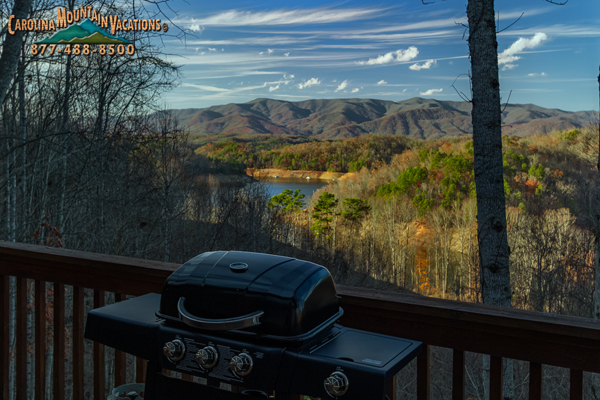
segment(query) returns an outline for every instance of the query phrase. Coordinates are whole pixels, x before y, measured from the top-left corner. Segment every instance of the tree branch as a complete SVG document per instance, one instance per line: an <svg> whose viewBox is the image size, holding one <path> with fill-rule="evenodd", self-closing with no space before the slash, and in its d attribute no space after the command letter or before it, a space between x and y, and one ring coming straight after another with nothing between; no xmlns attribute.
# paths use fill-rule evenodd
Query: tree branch
<svg viewBox="0 0 600 400"><path fill-rule="evenodd" d="M457 93L462 100L466 102L472 102L472 100L468 98L468 96L463 93L458 91L454 84L459 77L465 75L469 78L469 83L471 79L471 78L469 74L461 74L456 77L451 86Z"/></svg>
<svg viewBox="0 0 600 400"><path fill-rule="evenodd" d="M515 24L521 19L524 14L524 12L522 12L522 14L512 23L505 28L501 30L499 30L495 33L500 33L508 29ZM497 27L499 26L500 16L499 18L500 13L498 11L498 20Z"/></svg>

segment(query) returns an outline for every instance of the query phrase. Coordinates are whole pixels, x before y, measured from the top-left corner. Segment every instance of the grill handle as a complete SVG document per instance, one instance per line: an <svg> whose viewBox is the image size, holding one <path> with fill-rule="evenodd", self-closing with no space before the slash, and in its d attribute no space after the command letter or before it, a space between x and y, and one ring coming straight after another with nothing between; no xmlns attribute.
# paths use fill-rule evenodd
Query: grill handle
<svg viewBox="0 0 600 400"><path fill-rule="evenodd" d="M260 324L260 317L265 313L262 311L258 311L238 317L221 319L208 319L195 316L188 311L186 309L184 305L185 301L185 297L180 297L177 305L179 316L182 322L189 326L196 328L208 330L226 330L241 329L255 326Z"/></svg>

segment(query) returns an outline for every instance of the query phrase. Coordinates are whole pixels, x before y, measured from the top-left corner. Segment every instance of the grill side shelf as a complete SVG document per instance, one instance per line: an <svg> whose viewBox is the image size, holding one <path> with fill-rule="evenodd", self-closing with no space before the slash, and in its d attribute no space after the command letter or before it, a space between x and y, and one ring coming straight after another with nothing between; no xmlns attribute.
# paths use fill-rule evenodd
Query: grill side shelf
<svg viewBox="0 0 600 400"><path fill-rule="evenodd" d="M326 382L333 377L342 376L345 380L345 388L340 391L340 398L347 400L359 400L368 399L379 400L384 399L386 386L389 380L402 368L420 353L422 346L420 342L346 328L336 325L333 330L333 337L326 337L318 346L311 343L298 350L289 392L303 394L324 399L331 398Z"/></svg>
<svg viewBox="0 0 600 400"><path fill-rule="evenodd" d="M144 359L151 360L156 358L156 349L149 344L154 342L156 329L165 321L155 316L155 310L159 307L161 295L154 293L145 295L92 310L88 314L84 337Z"/></svg>

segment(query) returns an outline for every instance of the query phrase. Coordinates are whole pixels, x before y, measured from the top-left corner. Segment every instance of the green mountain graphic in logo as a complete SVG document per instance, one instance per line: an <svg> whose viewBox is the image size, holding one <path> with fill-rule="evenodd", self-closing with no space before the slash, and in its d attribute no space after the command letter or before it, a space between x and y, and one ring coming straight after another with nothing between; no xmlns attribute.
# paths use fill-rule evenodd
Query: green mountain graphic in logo
<svg viewBox="0 0 600 400"><path fill-rule="evenodd" d="M75 24L65 29L59 31L50 37L37 42L34 44L128 44L132 43L124 39L110 34L93 23L90 19L87 19L79 24Z"/></svg>

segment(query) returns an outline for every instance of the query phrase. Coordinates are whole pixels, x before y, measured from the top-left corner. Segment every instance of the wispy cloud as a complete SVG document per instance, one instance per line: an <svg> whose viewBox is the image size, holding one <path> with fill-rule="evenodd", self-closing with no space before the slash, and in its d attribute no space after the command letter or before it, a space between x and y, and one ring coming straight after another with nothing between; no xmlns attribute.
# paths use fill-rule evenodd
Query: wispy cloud
<svg viewBox="0 0 600 400"><path fill-rule="evenodd" d="M291 75L284 74L283 77L285 79L274 82L268 82L265 84L271 85L275 85L276 83L276 86L269 86L269 92L273 92L279 89L281 84L287 85L292 81L288 80L294 77Z"/></svg>
<svg viewBox="0 0 600 400"><path fill-rule="evenodd" d="M187 83L183 83L182 86L185 87L192 87L203 90L207 91L218 92L229 92L230 90L231 89L220 88L212 86L204 85L200 85Z"/></svg>
<svg viewBox="0 0 600 400"><path fill-rule="evenodd" d="M288 52L283 54L285 55L283 56L288 57L290 54L290 52Z"/></svg>
<svg viewBox="0 0 600 400"><path fill-rule="evenodd" d="M360 89L359 88L355 88L350 92L355 93L359 92Z"/></svg>
<svg viewBox="0 0 600 400"><path fill-rule="evenodd" d="M543 32L552 37L596 37L600 35L600 27L597 25L573 25L556 24L540 27L535 27L524 29L510 29L499 34L499 36L518 36L533 35L543 30Z"/></svg>
<svg viewBox="0 0 600 400"><path fill-rule="evenodd" d="M542 73L529 73L527 76L531 77L546 76L546 73L544 72L540 72Z"/></svg>
<svg viewBox="0 0 600 400"><path fill-rule="evenodd" d="M305 36L301 37L295 36L256 36L252 37L243 37L226 39L214 40L207 39L199 40L189 40L187 44L192 45L216 46L231 45L237 45L242 46L255 45L270 46L285 45L312 42L316 40L313 36Z"/></svg>
<svg viewBox="0 0 600 400"><path fill-rule="evenodd" d="M409 61L415 58L419 54L419 50L414 46L412 46L405 50L400 49L396 51L390 52L376 58L372 58L367 61L361 61L355 63L361 65L377 65L386 64L392 62L398 62Z"/></svg>
<svg viewBox="0 0 600 400"><path fill-rule="evenodd" d="M302 89L316 85L318 85L322 82L317 78L312 78L302 83L298 84L298 88L301 89Z"/></svg>
<svg viewBox="0 0 600 400"><path fill-rule="evenodd" d="M191 24L190 22L189 28L190 30L201 34L204 30L205 28L198 23L195 19L191 19Z"/></svg>
<svg viewBox="0 0 600 400"><path fill-rule="evenodd" d="M426 43L431 44L447 38L456 38L457 34L456 30L439 30L435 31L421 31L406 33L382 34L372 34L362 35L353 33L347 34L332 34L331 38L335 39L352 40L359 40L364 41L384 43L384 42L397 44L408 43L414 44L417 43Z"/></svg>
<svg viewBox="0 0 600 400"><path fill-rule="evenodd" d="M437 64L436 60L430 59L431 60L427 60L425 63L421 64L416 63L410 66L409 69L413 70L418 71L422 69L430 69L432 65L433 65Z"/></svg>
<svg viewBox="0 0 600 400"><path fill-rule="evenodd" d="M344 80L337 88L335 91L336 92L343 90L347 87L348 81L346 80Z"/></svg>
<svg viewBox="0 0 600 400"><path fill-rule="evenodd" d="M455 28L457 24L467 23L467 18L463 15L458 15L452 18L436 19L431 20L427 19L419 22L415 22L404 24L395 23L380 27L363 29L358 29L354 28L350 29L336 31L337 34L344 35L357 35L357 36L381 33L406 31L427 30L452 27ZM524 12L526 17L530 17L536 15L549 12L548 8L541 9L520 10L512 12L504 12L499 15L504 20L508 20L514 18L518 18ZM285 33L306 34L316 35L320 37L332 33L326 30L294 31L288 31ZM269 33L277 34L281 31L269 31ZM509 29L506 33L511 33Z"/></svg>
<svg viewBox="0 0 600 400"><path fill-rule="evenodd" d="M379 80L381 81L377 82L377 85L385 85L388 83L384 80Z"/></svg>
<svg viewBox="0 0 600 400"><path fill-rule="evenodd" d="M234 69L230 70L225 70L221 71L217 74L213 75L212 74L208 75L203 71L190 71L186 72L186 78L190 79L194 78L207 79L217 79L237 77L251 76L270 75L282 75L286 74L282 71L272 71L250 70L243 70ZM291 79L289 78L284 78L285 79Z"/></svg>
<svg viewBox="0 0 600 400"><path fill-rule="evenodd" d="M512 64L521 58L516 54L522 53L526 49L531 49L537 47L548 38L546 34L542 32L538 32L531 38L525 38L521 37L516 41L508 48L498 55L498 64L503 66L502 70L514 69L518 65Z"/></svg>
<svg viewBox="0 0 600 400"><path fill-rule="evenodd" d="M381 13L384 9L363 7L359 8L348 8L344 9L336 8L319 7L318 8L295 9L291 10L283 9L257 12L237 10L228 10L200 20L196 21L197 25L208 26L257 26L280 25L315 24L322 24L340 22L346 22L375 17Z"/></svg>
<svg viewBox="0 0 600 400"><path fill-rule="evenodd" d="M296 95L282 94L273 94L274 97L290 98L295 99L307 99L311 97L311 96Z"/></svg>
<svg viewBox="0 0 600 400"><path fill-rule="evenodd" d="M362 49L366 49L370 50L382 48L382 45L373 43L363 44L358 43L354 44L341 44L337 43L335 44L322 44L309 46L298 49L301 50L307 50L330 49L349 49L353 50Z"/></svg>
<svg viewBox="0 0 600 400"><path fill-rule="evenodd" d="M420 92L420 95L425 96L434 95L432 94L440 93L444 90L442 89L430 89L424 92Z"/></svg>

